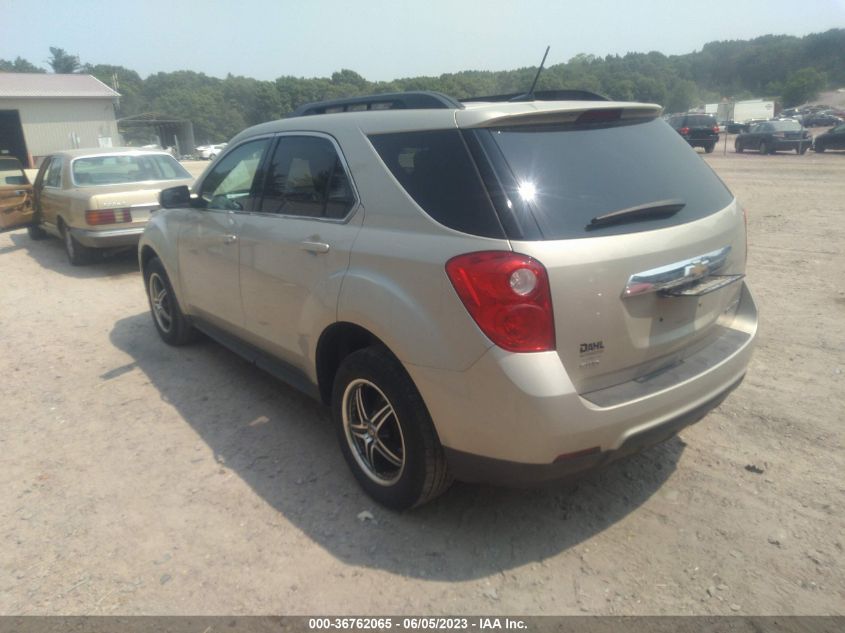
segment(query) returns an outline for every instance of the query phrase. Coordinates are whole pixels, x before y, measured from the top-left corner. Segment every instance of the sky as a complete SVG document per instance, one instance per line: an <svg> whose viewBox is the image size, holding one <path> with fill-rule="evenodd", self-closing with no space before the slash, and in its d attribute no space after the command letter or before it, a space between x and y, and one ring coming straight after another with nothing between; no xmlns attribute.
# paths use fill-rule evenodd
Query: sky
<svg viewBox="0 0 845 633"><path fill-rule="evenodd" d="M240 75L267 80L281 76L324 77L346 67L373 81L472 70L504 70L538 65L546 45L551 45L547 66L563 62L582 52L599 56L656 50L668 55L693 52L713 40L748 39L769 33L799 35L845 27L845 0L557 0L489 0L481 3L468 0L137 0L125 3L119 0L0 0L0 59L13 59L20 56L46 69L50 46L62 48L85 63L122 65L145 77L159 71L192 70L213 76Z"/></svg>

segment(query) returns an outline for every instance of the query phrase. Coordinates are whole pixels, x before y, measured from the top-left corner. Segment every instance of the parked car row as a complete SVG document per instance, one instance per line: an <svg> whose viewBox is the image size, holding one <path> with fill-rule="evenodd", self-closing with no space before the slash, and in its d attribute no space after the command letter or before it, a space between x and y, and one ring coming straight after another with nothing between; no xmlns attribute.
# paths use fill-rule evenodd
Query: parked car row
<svg viewBox="0 0 845 633"><path fill-rule="evenodd" d="M802 156L809 148L819 152L836 149L845 149L845 124L841 124L824 133L813 138L808 130L796 119L782 119L754 121L735 129L741 129L734 141L734 150L739 153L749 150L757 151L762 154L771 154L781 151L793 151ZM714 116L700 113L686 113L664 117L667 123L692 147L701 147L708 153L712 152L719 140L721 129ZM728 132L732 129L729 123Z"/></svg>

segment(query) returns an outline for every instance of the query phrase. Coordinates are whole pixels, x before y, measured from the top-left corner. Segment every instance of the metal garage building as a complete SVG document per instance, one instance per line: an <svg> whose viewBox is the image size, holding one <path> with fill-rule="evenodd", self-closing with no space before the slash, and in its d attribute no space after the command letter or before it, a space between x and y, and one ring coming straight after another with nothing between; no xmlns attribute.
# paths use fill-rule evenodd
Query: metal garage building
<svg viewBox="0 0 845 633"><path fill-rule="evenodd" d="M118 146L119 142L114 106L119 94L91 75L69 74L0 73L0 154L17 156L26 166L34 167L43 156L55 151L77 148Z"/></svg>

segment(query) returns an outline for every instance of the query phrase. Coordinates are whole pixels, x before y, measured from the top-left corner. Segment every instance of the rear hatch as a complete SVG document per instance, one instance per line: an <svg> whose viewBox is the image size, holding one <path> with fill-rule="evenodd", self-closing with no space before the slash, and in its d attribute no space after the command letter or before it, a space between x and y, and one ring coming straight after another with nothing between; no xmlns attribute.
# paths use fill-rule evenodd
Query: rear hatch
<svg viewBox="0 0 845 633"><path fill-rule="evenodd" d="M714 117L705 115L690 115L686 117L686 126L690 130L686 138L693 139L711 139L718 135L717 129L718 123Z"/></svg>
<svg viewBox="0 0 845 633"><path fill-rule="evenodd" d="M494 169L496 178L485 178L493 199L507 200L498 209L510 231L513 250L537 258L548 270L553 304L557 352L577 389L583 393L655 373L680 361L718 336L738 302L745 262L745 232L743 215L728 189L705 163L654 111L639 110L627 120L624 108L612 117L606 105L601 115L587 111L575 121L554 123L546 113L541 124L532 125L529 117L510 121L505 117L465 131L470 144L476 144ZM709 292L689 286L716 273L727 285Z"/></svg>

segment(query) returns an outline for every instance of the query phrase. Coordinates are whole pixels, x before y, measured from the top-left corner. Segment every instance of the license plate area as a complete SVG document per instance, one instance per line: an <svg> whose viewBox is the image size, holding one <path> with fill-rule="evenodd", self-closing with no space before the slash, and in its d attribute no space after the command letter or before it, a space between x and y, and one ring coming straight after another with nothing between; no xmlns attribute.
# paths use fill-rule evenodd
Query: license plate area
<svg viewBox="0 0 845 633"><path fill-rule="evenodd" d="M702 296L716 291L734 283L744 278L745 274L736 274L732 275L711 275L698 280L689 285L663 290L659 294L666 296Z"/></svg>

